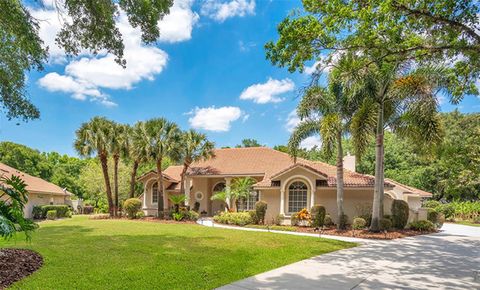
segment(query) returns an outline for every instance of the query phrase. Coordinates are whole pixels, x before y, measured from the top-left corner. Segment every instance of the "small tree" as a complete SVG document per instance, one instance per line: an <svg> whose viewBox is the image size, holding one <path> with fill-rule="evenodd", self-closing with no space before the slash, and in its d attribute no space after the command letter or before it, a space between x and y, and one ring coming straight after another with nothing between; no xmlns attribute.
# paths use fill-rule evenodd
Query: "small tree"
<svg viewBox="0 0 480 290"><path fill-rule="evenodd" d="M312 223L310 224L314 227L321 227L324 225L326 213L325 207L321 205L314 205L311 209Z"/></svg>
<svg viewBox="0 0 480 290"><path fill-rule="evenodd" d="M16 232L24 231L27 240L31 240L31 232L37 228L37 224L32 221L32 220L24 218L23 213L24 208L28 200L28 193L25 182L19 176L12 175L10 178L0 177L0 237L7 239L11 238Z"/></svg>
<svg viewBox="0 0 480 290"><path fill-rule="evenodd" d="M409 207L407 202L403 200L400 200L394 199L391 207L392 219L393 227L397 228L398 229L404 229L408 222L409 212Z"/></svg>
<svg viewBox="0 0 480 290"><path fill-rule="evenodd" d="M267 209L267 203L264 201L260 200L256 202L255 207L255 213L258 223L264 224L265 222L265 217Z"/></svg>
<svg viewBox="0 0 480 290"><path fill-rule="evenodd" d="M170 201L174 204L174 212L177 213L179 212L179 208L181 203L185 202L186 198L186 196L182 194L178 195L172 195L169 197Z"/></svg>

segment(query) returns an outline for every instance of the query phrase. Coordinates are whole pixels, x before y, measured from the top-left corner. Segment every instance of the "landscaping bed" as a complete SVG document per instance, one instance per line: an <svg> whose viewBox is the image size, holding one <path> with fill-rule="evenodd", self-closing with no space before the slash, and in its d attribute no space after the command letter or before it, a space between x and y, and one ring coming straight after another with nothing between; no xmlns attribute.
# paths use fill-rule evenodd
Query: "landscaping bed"
<svg viewBox="0 0 480 290"><path fill-rule="evenodd" d="M386 232L381 232L375 233L368 230L355 230L351 229L343 230L338 230L335 228L331 228L320 231L322 232L316 231L310 227L296 227L296 232L303 232L321 234L326 235L341 236L368 239L390 240L394 239L407 237L433 233L438 231L417 231L405 229L403 230L393 230Z"/></svg>
<svg viewBox="0 0 480 290"><path fill-rule="evenodd" d="M0 249L0 289L3 289L27 276L28 276L40 268L43 264L43 259L41 255L36 252L30 250L24 249L18 249L7 248L3 249Z"/></svg>

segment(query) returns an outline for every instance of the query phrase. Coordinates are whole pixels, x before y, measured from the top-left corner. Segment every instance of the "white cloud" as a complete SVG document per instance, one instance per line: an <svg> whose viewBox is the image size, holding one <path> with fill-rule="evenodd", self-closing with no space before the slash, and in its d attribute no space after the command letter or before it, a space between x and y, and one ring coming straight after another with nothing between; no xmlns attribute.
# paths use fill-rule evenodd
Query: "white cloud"
<svg viewBox="0 0 480 290"><path fill-rule="evenodd" d="M242 52L246 52L250 51L250 49L254 48L256 45L257 44L253 42L249 42L245 43L245 42L241 40L238 42L239 48L239 50Z"/></svg>
<svg viewBox="0 0 480 290"><path fill-rule="evenodd" d="M292 110L287 117L285 127L287 131L291 133L300 122L301 121L299 117L297 115L295 110Z"/></svg>
<svg viewBox="0 0 480 290"><path fill-rule="evenodd" d="M250 116L249 114L245 114L242 119L242 123L246 122L248 120Z"/></svg>
<svg viewBox="0 0 480 290"><path fill-rule="evenodd" d="M213 106L206 108L196 108L189 114L193 114L193 116L189 118L189 122L192 127L198 129L202 129L212 131L223 132L230 131L231 123L241 117L242 111L237 107L228 106L216 108Z"/></svg>
<svg viewBox="0 0 480 290"><path fill-rule="evenodd" d="M52 75L48 74L38 81L41 86L52 91L70 92L75 99L92 99L96 101L101 100L95 94L102 96L101 103L110 107L114 102L108 100L109 96L101 92L101 88L114 89L131 89L138 83L145 80L154 80L155 76L161 73L167 65L168 57L167 53L153 45L144 45L141 40L141 33L139 29L135 29L128 23L128 19L125 13L121 13L117 20L117 26L122 34L125 46L124 55L127 64L125 69L115 63L115 55L102 53L96 56L84 52L81 58L76 58L66 65L64 75ZM191 10L192 0L176 0L169 13L159 24L161 35L159 41L172 43L190 39L193 28L200 16ZM65 59L65 52L55 44L55 38L62 25L56 10L49 10L32 10L32 15L45 21L40 21L40 34L46 45L50 46L51 61L57 62ZM59 86L52 85L52 79L67 81L66 88ZM77 87L82 85L83 89Z"/></svg>
<svg viewBox="0 0 480 290"><path fill-rule="evenodd" d="M311 66L306 66L304 69L304 73L310 75L317 71L318 68L319 70L321 63L322 65L322 61L317 61Z"/></svg>
<svg viewBox="0 0 480 290"><path fill-rule="evenodd" d="M266 83L261 83L252 85L245 89L240 95L240 99L245 100L252 100L256 103L260 104L271 103L278 103L284 100L278 96L287 92L293 91L294 87L294 83L288 78L282 80L278 80L270 78Z"/></svg>
<svg viewBox="0 0 480 290"><path fill-rule="evenodd" d="M229 18L237 16L242 17L255 14L255 0L234 0L223 2L212 0L206 0L202 6L201 10L201 14L209 17L217 21L222 22Z"/></svg>
<svg viewBox="0 0 480 290"><path fill-rule="evenodd" d="M305 139L300 143L300 147L308 150L312 149L315 146L320 147L322 143L319 136L310 136L312 137L308 137Z"/></svg>

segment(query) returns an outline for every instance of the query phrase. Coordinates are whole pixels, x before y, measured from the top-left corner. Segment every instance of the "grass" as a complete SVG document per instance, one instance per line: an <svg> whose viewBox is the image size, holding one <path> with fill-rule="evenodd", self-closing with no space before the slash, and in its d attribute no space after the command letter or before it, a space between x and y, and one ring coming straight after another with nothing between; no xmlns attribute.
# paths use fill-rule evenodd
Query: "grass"
<svg viewBox="0 0 480 290"><path fill-rule="evenodd" d="M0 241L0 247L14 247L34 249L44 257L45 264L39 271L10 287L16 289L210 289L275 268L314 256L354 246L356 244L324 239L259 232L251 232L212 228L191 224L164 224L152 222L119 220L90 220L84 216L75 216L71 219L43 222L30 244L23 241L23 236L18 235L16 240Z"/></svg>
<svg viewBox="0 0 480 290"><path fill-rule="evenodd" d="M263 229L268 230L266 229L281 231L286 231L295 232L296 230L296 228L292 226L287 226L269 225L270 226L264 225L256 225L250 224L243 227L250 228Z"/></svg>
<svg viewBox="0 0 480 290"><path fill-rule="evenodd" d="M455 221L455 223L465 225L471 226L480 227L480 224L479 223L475 223L470 221Z"/></svg>

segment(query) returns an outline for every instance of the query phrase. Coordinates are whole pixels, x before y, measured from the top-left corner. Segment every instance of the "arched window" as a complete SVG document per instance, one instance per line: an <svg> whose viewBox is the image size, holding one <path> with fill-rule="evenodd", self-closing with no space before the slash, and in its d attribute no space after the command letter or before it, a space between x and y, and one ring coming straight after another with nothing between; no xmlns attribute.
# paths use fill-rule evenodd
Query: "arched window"
<svg viewBox="0 0 480 290"><path fill-rule="evenodd" d="M288 189L288 212L290 213L294 213L299 211L307 207L307 197L308 189L305 183L304 183L300 181L296 181L291 184L290 185Z"/></svg>
<svg viewBox="0 0 480 290"><path fill-rule="evenodd" d="M222 191L226 188L226 184L224 182L221 182L217 183L214 187L212 191L213 191L213 193Z"/></svg>
<svg viewBox="0 0 480 290"><path fill-rule="evenodd" d="M153 184L152 189L152 203L158 203L158 183L154 183L156 184Z"/></svg>

